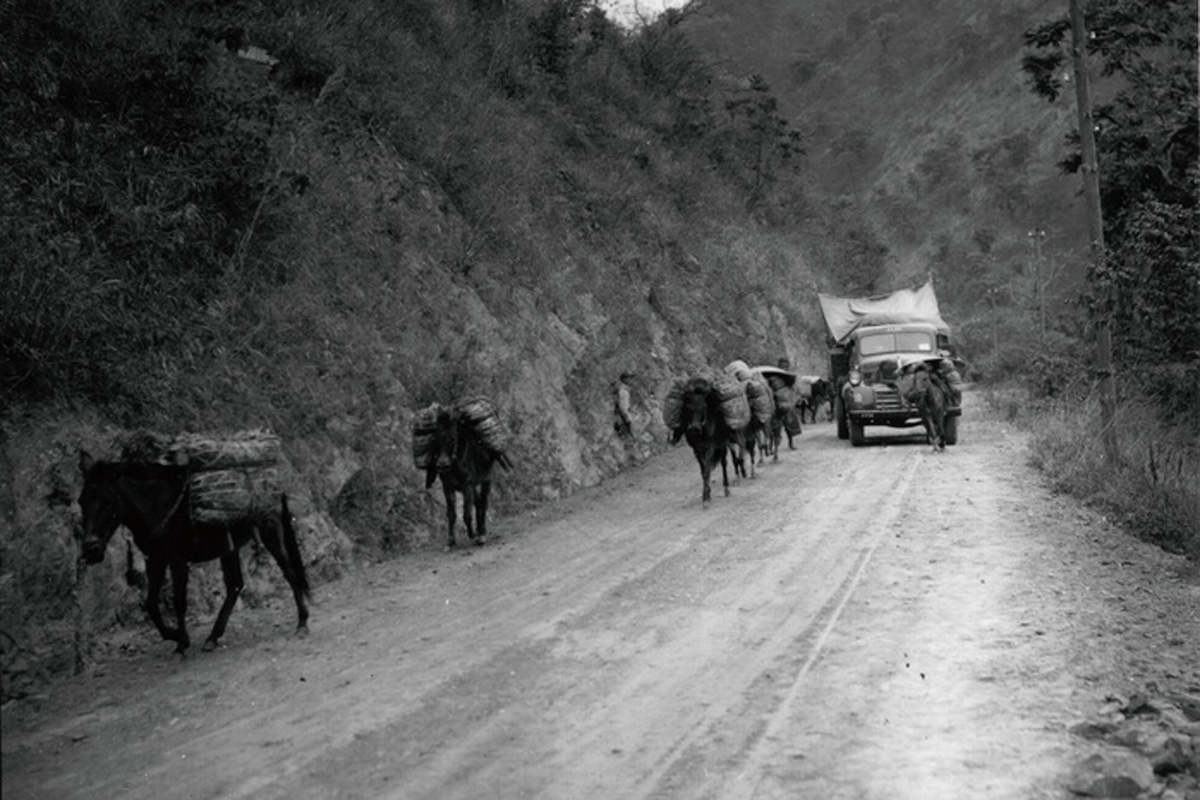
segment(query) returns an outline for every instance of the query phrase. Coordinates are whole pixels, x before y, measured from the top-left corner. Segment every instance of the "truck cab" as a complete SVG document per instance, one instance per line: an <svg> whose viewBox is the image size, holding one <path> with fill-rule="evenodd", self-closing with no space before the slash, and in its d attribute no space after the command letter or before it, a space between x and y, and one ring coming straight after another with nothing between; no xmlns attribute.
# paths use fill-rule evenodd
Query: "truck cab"
<svg viewBox="0 0 1200 800"><path fill-rule="evenodd" d="M865 440L864 428L869 425L884 425L896 428L912 427L923 424L917 409L907 405L901 397L896 383L901 363L906 360L927 359L950 351L949 339L934 324L919 322L894 324L864 325L857 328L840 344L830 348L831 370L835 384L834 412L839 439L849 438L853 446L861 446ZM961 405L956 404L947 409L945 436L947 444L956 444Z"/></svg>

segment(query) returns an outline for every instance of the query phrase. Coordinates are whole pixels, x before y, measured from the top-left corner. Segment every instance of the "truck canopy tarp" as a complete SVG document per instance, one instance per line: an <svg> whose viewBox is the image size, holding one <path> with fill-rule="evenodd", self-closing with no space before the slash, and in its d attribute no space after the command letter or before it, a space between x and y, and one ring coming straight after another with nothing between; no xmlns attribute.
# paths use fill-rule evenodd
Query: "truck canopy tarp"
<svg viewBox="0 0 1200 800"><path fill-rule="evenodd" d="M932 281L916 289L903 289L885 295L863 298L840 298L818 292L818 297L829 335L840 345L845 343L851 334L860 326L871 325L914 323L928 323L934 325L939 333L949 335L950 328L941 317Z"/></svg>

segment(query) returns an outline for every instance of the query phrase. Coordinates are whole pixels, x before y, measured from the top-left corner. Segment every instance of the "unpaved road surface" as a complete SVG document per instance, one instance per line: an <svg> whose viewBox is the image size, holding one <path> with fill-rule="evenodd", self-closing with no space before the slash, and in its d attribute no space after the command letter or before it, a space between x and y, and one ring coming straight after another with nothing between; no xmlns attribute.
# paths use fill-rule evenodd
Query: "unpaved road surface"
<svg viewBox="0 0 1200 800"><path fill-rule="evenodd" d="M1066 730L1116 691L1200 687L1196 639L1200 591L1182 561L1131 540L1092 512L1051 494L1026 464L1022 435L969 409L958 445L939 455L911 439L890 439L852 450L826 422L806 429L796 448L702 509L698 470L684 447L567 500L497 521L486 548L407 556L317 588L310 638L294 639L291 604L237 610L222 648L177 662L146 630L144 652L122 655L40 697L4 708L2 792L5 800L56 798L1013 798L1065 798L1064 779L1083 744Z"/></svg>

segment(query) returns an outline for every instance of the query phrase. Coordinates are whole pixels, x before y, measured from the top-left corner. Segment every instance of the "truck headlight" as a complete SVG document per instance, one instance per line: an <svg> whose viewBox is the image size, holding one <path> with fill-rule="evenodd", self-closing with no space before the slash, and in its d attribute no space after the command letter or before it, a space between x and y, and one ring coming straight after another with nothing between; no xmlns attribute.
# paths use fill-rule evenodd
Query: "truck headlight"
<svg viewBox="0 0 1200 800"><path fill-rule="evenodd" d="M848 377L848 381L850 385L857 386L861 384L862 380L862 374L857 370L850 370Z"/></svg>

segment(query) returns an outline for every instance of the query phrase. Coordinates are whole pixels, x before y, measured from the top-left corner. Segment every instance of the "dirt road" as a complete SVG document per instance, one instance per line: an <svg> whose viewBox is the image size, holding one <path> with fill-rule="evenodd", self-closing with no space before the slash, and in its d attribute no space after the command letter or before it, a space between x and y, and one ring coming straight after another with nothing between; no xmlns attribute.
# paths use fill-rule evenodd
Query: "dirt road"
<svg viewBox="0 0 1200 800"><path fill-rule="evenodd" d="M5 800L45 798L1058 798L1081 743L1066 730L1115 692L1156 682L1200 686L1200 666L1161 607L1200 606L1196 585L1171 557L1128 539L1093 513L1050 494L1024 462L1023 438L1005 425L973 414L963 421L960 444L939 455L908 438L852 449L825 423L807 428L795 449L702 509L698 470L683 446L604 485L538 511L498 520L486 548L406 557L317 589L310 638L291 639L292 610L285 604L235 614L222 649L177 663L145 632L146 652L115 659L39 700L14 703L4 710L3 789Z"/></svg>

